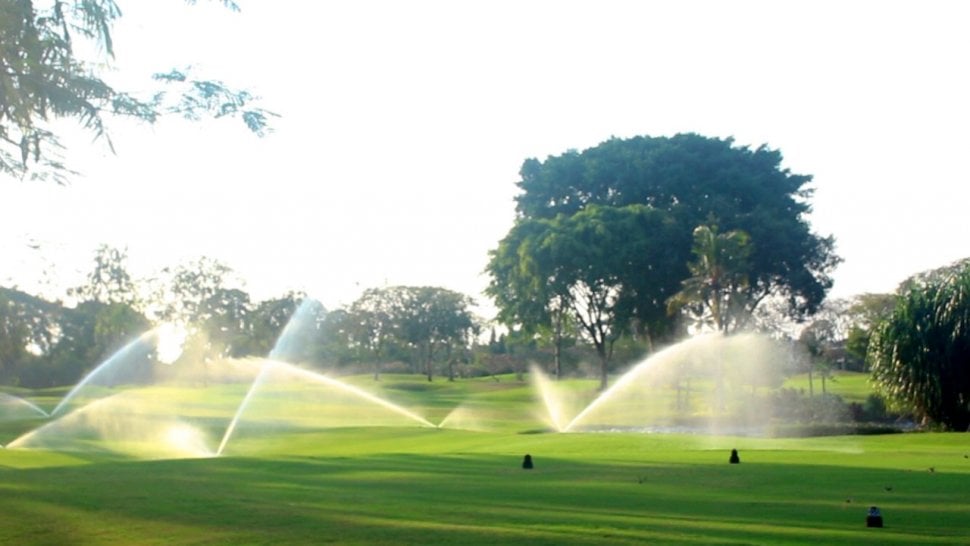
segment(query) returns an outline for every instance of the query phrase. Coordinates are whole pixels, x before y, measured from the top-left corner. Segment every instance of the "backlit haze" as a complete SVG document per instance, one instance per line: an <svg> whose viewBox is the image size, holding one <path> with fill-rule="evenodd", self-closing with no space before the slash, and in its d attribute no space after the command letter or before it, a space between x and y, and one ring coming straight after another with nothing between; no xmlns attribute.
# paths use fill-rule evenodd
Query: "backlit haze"
<svg viewBox="0 0 970 546"><path fill-rule="evenodd" d="M150 90L149 74L192 65L197 74L249 89L262 98L261 106L281 115L266 138L251 136L239 120L164 121L156 125L112 123L116 155L86 134L70 141L69 164L84 174L65 186L0 178L4 210L0 218L1 284L55 297L84 280L100 243L127 249L129 271L138 279L206 255L231 267L255 300L303 289L330 307L351 303L364 288L397 284L442 286L484 300L486 254L511 227L521 161L591 147L609 138L692 132L780 149L793 173L814 175L813 230L835 236L843 263L836 272L833 296L892 291L906 276L970 255L965 209L969 201L965 154L970 150L970 78L965 71L970 4L959 2L545 2L240 1L241 14L204 2L118 0L124 14L115 32L114 80L121 89Z"/></svg>

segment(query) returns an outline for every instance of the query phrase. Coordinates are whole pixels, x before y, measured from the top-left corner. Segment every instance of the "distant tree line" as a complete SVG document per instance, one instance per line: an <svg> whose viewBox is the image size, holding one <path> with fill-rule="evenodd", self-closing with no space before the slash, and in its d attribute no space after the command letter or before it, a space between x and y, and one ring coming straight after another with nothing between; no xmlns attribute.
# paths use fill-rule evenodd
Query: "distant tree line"
<svg viewBox="0 0 970 546"><path fill-rule="evenodd" d="M165 281L140 285L127 273L125 252L104 245L95 252L94 267L83 285L70 290L67 297L75 302L50 301L11 287L0 287L0 384L37 388L73 384L110 355L152 327L167 322L182 324L188 332L186 347L191 347L191 358L212 360L226 357L267 356L305 296L290 292L280 297L254 303L247 292L231 285L231 269L219 262L206 258L161 272ZM346 309L325 310L320 304L313 307L312 327L299 347L285 356L306 365L334 369L345 367L370 368L378 379L383 367L396 362L395 370L425 374L430 381L439 371L453 378L472 360L471 352L483 322L472 313L473 299L441 287L399 287L370 289Z"/></svg>

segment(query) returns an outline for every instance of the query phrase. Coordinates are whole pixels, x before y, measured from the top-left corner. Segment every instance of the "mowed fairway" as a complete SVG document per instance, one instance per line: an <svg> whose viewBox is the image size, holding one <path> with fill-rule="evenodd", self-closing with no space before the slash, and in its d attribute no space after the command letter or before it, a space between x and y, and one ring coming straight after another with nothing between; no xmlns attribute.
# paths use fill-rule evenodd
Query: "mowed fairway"
<svg viewBox="0 0 970 546"><path fill-rule="evenodd" d="M966 434L906 434L795 439L738 438L715 436L600 433L562 434L539 432L541 426L527 417L535 404L526 385L511 381L435 382L431 387L394 379L382 383L388 395L438 422L461 402L502 425L475 431L408 426L267 429L243 428L221 458L140 460L102 453L0 449L0 544L833 544L967 544L970 532L970 445ZM869 505L881 507L886 528L866 529L865 518ZM741 465L726 464L731 448L740 450ZM526 452L534 457L535 469L522 470L521 461Z"/></svg>

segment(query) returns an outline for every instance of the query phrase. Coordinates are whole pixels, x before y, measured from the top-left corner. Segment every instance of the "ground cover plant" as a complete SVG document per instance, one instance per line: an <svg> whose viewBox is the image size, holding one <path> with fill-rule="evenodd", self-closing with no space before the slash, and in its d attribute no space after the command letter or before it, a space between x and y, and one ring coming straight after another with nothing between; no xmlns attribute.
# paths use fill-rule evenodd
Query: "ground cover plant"
<svg viewBox="0 0 970 546"><path fill-rule="evenodd" d="M330 427L242 427L221 457L147 460L108 451L0 449L0 542L14 544L807 544L964 544L969 533L970 452L964 435L929 433L801 438L759 438L694 434L552 433L535 414L536 401L529 385L508 377L434 383L421 387L414 378L388 376L374 389L439 421L465 406L470 417L478 411L478 428L438 428L418 425ZM868 506L878 505L886 518L883 530L864 527ZM213 395L218 401L242 394L238 384ZM726 464L732 448L740 450L741 465ZM536 468L522 470L523 455L532 454ZM196 395L192 405L214 424L218 420L199 407Z"/></svg>

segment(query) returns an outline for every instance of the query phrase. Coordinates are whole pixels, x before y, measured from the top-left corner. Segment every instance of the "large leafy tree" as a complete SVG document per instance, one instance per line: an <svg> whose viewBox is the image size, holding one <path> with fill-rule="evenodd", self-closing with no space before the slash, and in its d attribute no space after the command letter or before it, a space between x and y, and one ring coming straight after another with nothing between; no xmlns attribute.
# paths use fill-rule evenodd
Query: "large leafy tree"
<svg viewBox="0 0 970 546"><path fill-rule="evenodd" d="M479 327L471 309L475 302L470 297L444 288L423 286L394 286L369 289L351 306L346 318L349 341L358 347L372 353L377 360L396 348L405 348L413 354L417 364L429 381L433 380L435 362L444 359L449 365L449 376L453 375L453 362L454 353L469 346ZM379 368L375 368L375 378L379 377Z"/></svg>
<svg viewBox="0 0 970 546"><path fill-rule="evenodd" d="M88 300L64 311L58 324L59 334L49 353L45 355L49 369L48 374L42 380L34 376L31 381L47 386L73 384L126 344L150 329L151 325L147 318L131 306L121 303L107 303L95 300Z"/></svg>
<svg viewBox="0 0 970 546"><path fill-rule="evenodd" d="M654 335L673 331L670 322L663 322L669 297L681 289L681 281L691 276L686 266L692 259L692 232L697 226L715 223L726 233L738 230L748 234L751 242L745 300L759 303L771 294L785 298L787 315L802 318L816 309L833 283L829 274L838 262L832 238L813 234L808 223L811 176L795 174L783 167L781 153L763 146L754 149L736 146L731 139L709 138L694 134L681 134L670 137L640 137L610 140L581 152L573 151L541 161L528 158L521 167L519 186L523 191L517 198L517 223L535 219L551 219L559 215L571 216L591 206L620 207L637 204L659 210L675 227L663 243L666 257L641 268L644 277L656 278L657 282L642 282L628 308L632 316L647 324L654 323ZM636 240L640 235L630 232L629 239Z"/></svg>
<svg viewBox="0 0 970 546"><path fill-rule="evenodd" d="M76 382L82 375L129 341L151 328L148 320L138 308L135 284L126 269L124 252L107 246L102 246L96 251L93 270L87 275L87 283L68 291L79 302L72 307L66 307L59 302L51 302L14 290L0 290L0 364L7 368L7 380L32 387L62 385ZM10 366L20 360L19 368Z"/></svg>
<svg viewBox="0 0 970 546"><path fill-rule="evenodd" d="M876 326L891 314L897 299L896 294L876 293L866 293L853 297L845 314L848 320L848 324L845 335L845 350L849 368L861 371L864 367L867 352L872 333Z"/></svg>
<svg viewBox="0 0 970 546"><path fill-rule="evenodd" d="M300 305L301 301L305 299L305 294L291 291L279 297L262 301L256 304L250 315L252 324L251 343L253 354L264 356L269 354L280 335Z"/></svg>
<svg viewBox="0 0 970 546"><path fill-rule="evenodd" d="M48 356L53 368L59 372L55 379L61 384L77 381L82 373L92 369L115 351L149 329L151 325L139 307L136 284L127 270L127 256L125 251L102 244L95 252L94 265L87 277L86 283L69 291L72 296L78 299L78 303L73 309L65 309L58 324L58 339Z"/></svg>
<svg viewBox="0 0 970 546"><path fill-rule="evenodd" d="M478 325L471 310L475 302L466 295L439 287L426 287L401 287L393 288L398 305L396 309L396 330L400 339L416 350L428 380L433 381L434 361L443 356L447 361L450 379L454 379L453 354L456 349L468 347L478 330Z"/></svg>
<svg viewBox="0 0 970 546"><path fill-rule="evenodd" d="M127 251L106 245L101 245L95 250L94 267L88 275L86 284L70 289L69 294L83 301L88 300L98 301L104 303L117 303L135 306L139 303L136 285L127 269Z"/></svg>
<svg viewBox="0 0 970 546"><path fill-rule="evenodd" d="M7 384L30 386L50 385L50 370L38 370L41 366L41 355L48 354L56 342L61 330L60 324L63 320L65 309L60 305L12 288L0 287L0 380Z"/></svg>
<svg viewBox="0 0 970 546"><path fill-rule="evenodd" d="M351 349L361 357L373 360L373 376L375 381L379 381L382 371L383 361L394 348L397 313L399 302L394 293L378 288L371 288L364 291L362 295L352 303L345 316L345 330L346 340Z"/></svg>
<svg viewBox="0 0 970 546"><path fill-rule="evenodd" d="M122 14L114 0L55 0L40 3L27 0L0 0L0 172L16 176L47 177L63 182L72 173L60 157L62 127L57 121L72 120L97 138L105 139L110 147L107 121L116 115L152 122L167 114L177 114L194 120L206 113L216 117L238 114L252 131L262 135L267 129L267 119L273 114L254 105L254 97L246 91L233 90L217 80L198 79L186 70L166 70L155 75L156 88L143 98L113 86L102 76L115 51L112 28ZM222 0L231 9L239 9L232 0Z"/></svg>
<svg viewBox="0 0 970 546"><path fill-rule="evenodd" d="M952 430L965 431L970 427L970 268L964 265L904 286L906 290L898 299L889 317L877 326L869 342L867 360L877 387L891 400L904 407L910 408L923 418Z"/></svg>
<svg viewBox="0 0 970 546"><path fill-rule="evenodd" d="M238 288L219 287L201 304L202 314L205 318L203 326L209 341L213 346L215 354L234 357L239 357L254 354L259 349L253 334L253 305L248 293Z"/></svg>
<svg viewBox="0 0 970 546"><path fill-rule="evenodd" d="M201 257L185 264L172 268L164 268L163 273L171 276L167 286L161 286L155 297L161 307L159 313L164 320L179 322L199 327L203 326L213 315L219 312L220 295L224 295L232 269L220 261L205 257Z"/></svg>
<svg viewBox="0 0 970 546"><path fill-rule="evenodd" d="M487 269L492 279L486 292L494 298L499 308L499 320L505 324L521 325L525 332L537 331L542 325L560 330L564 324L576 324L580 334L595 350L600 360L601 387L606 386L614 344L623 332L633 326L631 319L636 316L640 287L666 281L653 274L662 270L652 266L667 259L664 243L671 225L662 212L647 206L608 207L593 205L572 215L561 214L551 218L521 219L493 252Z"/></svg>

